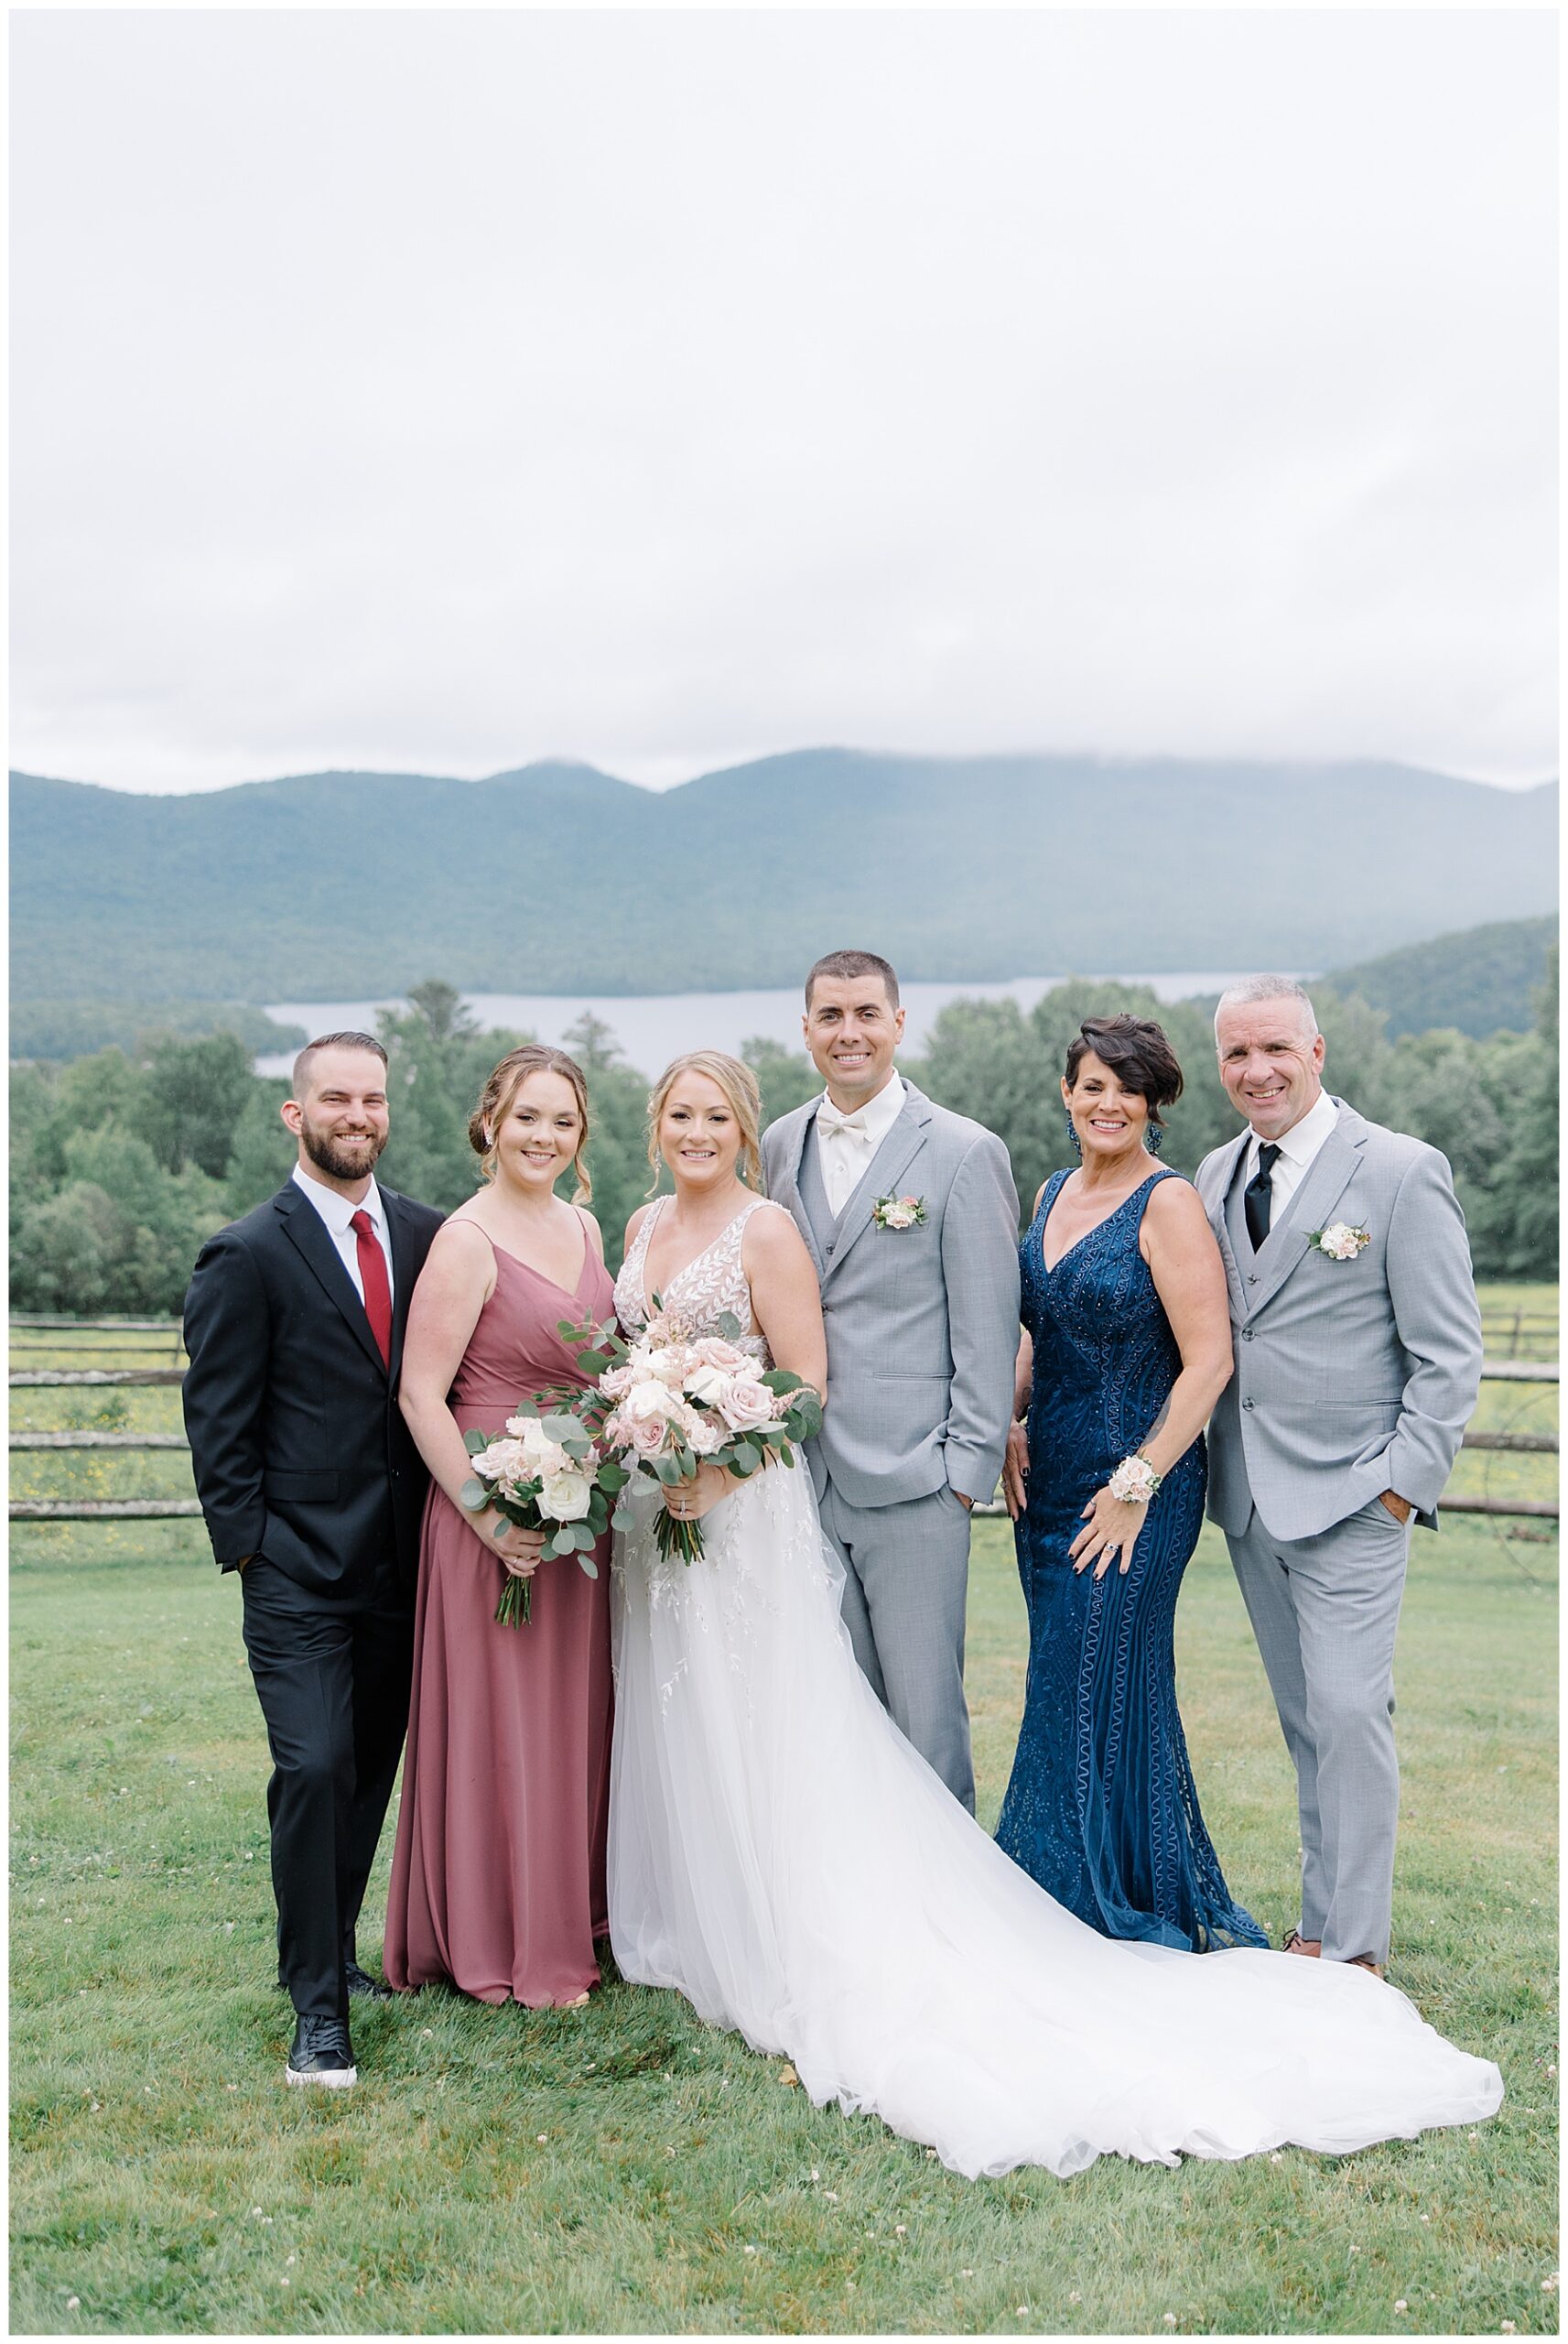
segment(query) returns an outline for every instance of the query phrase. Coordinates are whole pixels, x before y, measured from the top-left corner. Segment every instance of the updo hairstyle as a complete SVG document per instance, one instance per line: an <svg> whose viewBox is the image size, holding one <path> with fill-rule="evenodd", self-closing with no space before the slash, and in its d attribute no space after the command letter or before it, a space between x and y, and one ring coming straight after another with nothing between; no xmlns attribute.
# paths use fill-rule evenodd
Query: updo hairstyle
<svg viewBox="0 0 1568 2344"><path fill-rule="evenodd" d="M648 1197L656 1193L661 1166L658 1139L659 1127L670 1095L682 1073L694 1072L708 1078L719 1088L735 1117L741 1139L738 1170L743 1184L764 1194L760 1134L762 1102L760 1088L753 1070L742 1061L719 1051L697 1050L681 1054L667 1066L651 1092L648 1103L648 1159L654 1177Z"/></svg>
<svg viewBox="0 0 1568 2344"><path fill-rule="evenodd" d="M585 1159L589 1133L589 1104L586 1080L578 1063L563 1051L546 1045L524 1044L508 1053L492 1070L483 1086L478 1105L468 1124L469 1143L480 1158L484 1181L494 1180L498 1158L492 1136L511 1111L518 1091L531 1074L548 1070L566 1079L575 1093L581 1127L572 1166L579 1184L572 1202L585 1205L591 1199L591 1182Z"/></svg>
<svg viewBox="0 0 1568 2344"><path fill-rule="evenodd" d="M1164 1031L1156 1022L1123 1013L1112 1016L1087 1018L1066 1051L1065 1078L1069 1090L1076 1088L1078 1070L1085 1058L1091 1053L1116 1074L1123 1087L1147 1101L1151 1124L1162 1128L1162 1110L1178 1100L1184 1085L1181 1068Z"/></svg>

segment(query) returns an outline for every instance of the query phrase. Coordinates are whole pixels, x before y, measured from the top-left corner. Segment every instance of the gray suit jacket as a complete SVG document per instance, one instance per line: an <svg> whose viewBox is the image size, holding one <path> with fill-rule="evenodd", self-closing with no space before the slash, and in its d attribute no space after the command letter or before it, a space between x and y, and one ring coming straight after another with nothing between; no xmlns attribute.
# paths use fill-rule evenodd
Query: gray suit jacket
<svg viewBox="0 0 1568 2344"><path fill-rule="evenodd" d="M1465 1226L1446 1159L1425 1143L1370 1123L1338 1099L1339 1120L1258 1253L1250 1255L1242 1220L1226 1212L1250 1134L1246 1130L1201 1163L1195 1182L1226 1262L1237 1368L1209 1428L1209 1514L1227 1531L1239 1536L1253 1504L1268 1531L1285 1541L1318 1535L1391 1489L1407 1498L1429 1528L1477 1395L1482 1355L1480 1320ZM1311 1233L1340 1221L1370 1231L1369 1243L1353 1260L1336 1261L1308 1243Z"/></svg>
<svg viewBox="0 0 1568 2344"><path fill-rule="evenodd" d="M790 1210L808 1244L821 1282L828 1361L828 1403L812 1461L820 1490L826 1476L851 1505L878 1507L927 1496L946 1485L972 1500L989 1500L997 1484L1011 1416L1019 1327L1018 1201L1005 1145L979 1124L935 1105L906 1082L904 1106L837 1222L816 1228L798 1186L803 1151L819 1103L814 1100L772 1124L762 1142L767 1193ZM903 1232L882 1230L872 1221L875 1199L889 1193L919 1195L925 1204L925 1223Z"/></svg>

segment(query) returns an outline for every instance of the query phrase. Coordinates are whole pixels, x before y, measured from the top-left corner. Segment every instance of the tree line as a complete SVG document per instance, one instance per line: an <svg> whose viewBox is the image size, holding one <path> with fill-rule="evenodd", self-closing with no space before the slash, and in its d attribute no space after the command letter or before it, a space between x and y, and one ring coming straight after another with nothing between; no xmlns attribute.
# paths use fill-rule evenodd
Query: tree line
<svg viewBox="0 0 1568 2344"><path fill-rule="evenodd" d="M295 1148L277 1114L287 1083L255 1076L245 1039L228 1032L194 1038L167 1033L63 1063L12 1063L11 1297L15 1309L85 1313L178 1311L200 1243L274 1192L289 1173ZM1388 1037L1385 1015L1357 998L1314 991L1328 1052L1325 1082L1372 1119L1426 1139L1451 1161L1479 1276L1552 1280L1558 1275L1556 952L1532 1031L1475 1038L1448 1028ZM1239 1127L1215 1070L1210 1003L1160 1004L1146 989L1076 980L1051 991L1027 1014L1011 1000L956 999L935 1019L923 1056L900 1058L906 1075L935 1100L987 1124L1005 1139L1026 1210L1043 1179L1071 1157L1057 1084L1067 1044L1085 1016L1124 1010L1159 1018L1186 1072L1186 1090L1168 1116L1164 1160L1185 1172ZM378 1169L389 1186L449 1210L473 1192L479 1170L465 1129L486 1073L524 1035L480 1028L452 986L432 981L413 989L406 1010L382 1012L376 1030L388 1051L393 1136ZM609 1026L586 1013L565 1039L587 1074L592 1124L588 1160L611 1268L618 1266L625 1220L653 1185L645 1136L646 1076L627 1065ZM804 1054L757 1039L743 1048L758 1076L769 1121L817 1092L821 1080Z"/></svg>

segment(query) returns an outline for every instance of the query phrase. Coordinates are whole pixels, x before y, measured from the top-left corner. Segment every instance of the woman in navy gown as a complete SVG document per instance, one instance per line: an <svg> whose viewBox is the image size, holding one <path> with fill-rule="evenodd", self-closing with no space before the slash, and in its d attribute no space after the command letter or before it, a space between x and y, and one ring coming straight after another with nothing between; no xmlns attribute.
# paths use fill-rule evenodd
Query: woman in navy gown
<svg viewBox="0 0 1568 2344"><path fill-rule="evenodd" d="M1017 1413L1004 1478L1032 1633L1023 1724L997 1833L999 1845L1057 1900L1105 1935L1192 1949L1267 1943L1261 1929L1229 1894L1200 1812L1176 1701L1173 1621L1180 1583L1202 1524L1206 1470L1203 1427L1234 1366L1225 1276L1217 1244L1192 1184L1156 1162L1162 1111L1181 1094L1182 1071L1160 1026L1125 1015L1086 1021L1068 1050L1062 1093L1080 1167L1055 1172L1041 1189L1022 1250L1023 1339L1020 1350Z"/></svg>

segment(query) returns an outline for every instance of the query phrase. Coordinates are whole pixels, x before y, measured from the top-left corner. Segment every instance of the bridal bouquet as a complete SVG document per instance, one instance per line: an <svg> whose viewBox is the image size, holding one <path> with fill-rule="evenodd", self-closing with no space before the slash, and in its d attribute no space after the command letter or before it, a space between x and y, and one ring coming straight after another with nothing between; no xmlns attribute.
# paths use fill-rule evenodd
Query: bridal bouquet
<svg viewBox="0 0 1568 2344"><path fill-rule="evenodd" d="M719 1333L698 1338L676 1313L665 1311L655 1295L653 1317L634 1344L611 1331L560 1328L563 1337L576 1341L591 1335L597 1347L579 1352L579 1366L597 1376L597 1396L588 1418L604 1449L625 1459L633 1470L670 1488L695 1479L703 1463L711 1461L744 1479L773 1457L793 1467L795 1446L820 1430L822 1404L816 1391L789 1371L766 1369L737 1344L742 1329L730 1314L719 1319ZM678 1519L661 1506L654 1525L660 1553L689 1563L705 1551L700 1521ZM628 1520L623 1507L614 1516L618 1527Z"/></svg>
<svg viewBox="0 0 1568 2344"><path fill-rule="evenodd" d="M631 1477L627 1470L602 1451L573 1404L578 1396L541 1394L506 1421L503 1435L492 1437L474 1428L464 1436L472 1471L460 1494L463 1506L477 1510L488 1501L512 1524L531 1531L546 1531L545 1559L572 1554L589 1579L599 1576L590 1549L610 1525L611 1508ZM508 1573L494 1618L498 1623L520 1626L531 1617L531 1579ZM553 1408L548 1416L538 1413L541 1399Z"/></svg>

